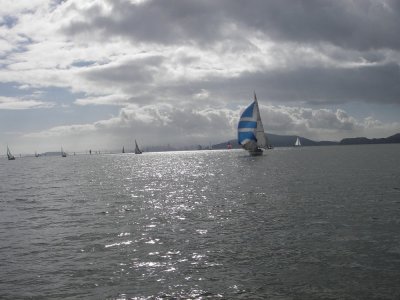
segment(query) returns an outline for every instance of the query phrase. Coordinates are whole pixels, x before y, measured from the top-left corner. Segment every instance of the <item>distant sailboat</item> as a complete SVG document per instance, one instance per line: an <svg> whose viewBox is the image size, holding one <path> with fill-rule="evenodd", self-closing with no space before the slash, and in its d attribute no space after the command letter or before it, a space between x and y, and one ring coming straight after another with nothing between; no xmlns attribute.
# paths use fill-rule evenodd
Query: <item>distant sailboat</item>
<svg viewBox="0 0 400 300"><path fill-rule="evenodd" d="M255 156L264 154L262 148L267 148L267 139L265 135L263 125L261 120L257 98L254 92L254 100L245 110L242 114L239 121L238 128L238 141L242 146L245 150L249 151L250 155Z"/></svg>
<svg viewBox="0 0 400 300"><path fill-rule="evenodd" d="M35 151L35 152L34 156L37 157L41 156Z"/></svg>
<svg viewBox="0 0 400 300"><path fill-rule="evenodd" d="M295 142L294 146L297 147L301 146L301 143L299 138L298 136Z"/></svg>
<svg viewBox="0 0 400 300"><path fill-rule="evenodd" d="M125 153L125 150L123 145L122 152L123 153Z"/></svg>
<svg viewBox="0 0 400 300"><path fill-rule="evenodd" d="M62 157L66 157L67 155L65 151L64 153L62 146L61 148L61 155Z"/></svg>
<svg viewBox="0 0 400 300"><path fill-rule="evenodd" d="M8 160L15 160L15 158L11 153L8 146L7 147L7 154Z"/></svg>
<svg viewBox="0 0 400 300"><path fill-rule="evenodd" d="M142 152L139 148L137 143L135 139L135 148L134 153L137 154L142 154Z"/></svg>

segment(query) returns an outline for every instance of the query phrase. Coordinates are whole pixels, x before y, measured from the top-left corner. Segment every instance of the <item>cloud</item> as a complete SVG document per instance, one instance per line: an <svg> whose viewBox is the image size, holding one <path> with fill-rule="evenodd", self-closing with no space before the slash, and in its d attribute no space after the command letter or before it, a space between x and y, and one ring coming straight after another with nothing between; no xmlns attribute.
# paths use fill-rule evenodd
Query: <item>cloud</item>
<svg viewBox="0 0 400 300"><path fill-rule="evenodd" d="M333 109L316 109L300 107L260 105L261 113L264 127L267 132L281 134L298 135L317 140L339 140L346 137L363 136L372 137L385 137L397 133L400 127L400 122L383 122L370 116L360 119L350 115L345 111L341 109L331 110Z"/></svg>
<svg viewBox="0 0 400 300"><path fill-rule="evenodd" d="M398 5L393 1L351 3L347 1L328 3L316 1L293 3L286 1L252 1L251 5L240 2L224 1L137 1L97 1L83 2L70 0L66 2L36 2L29 10L15 4L9 12L18 15L18 22L11 28L3 29L2 34L5 39L4 50L20 49L6 55L2 61L6 69L0 70L0 80L38 87L56 86L70 89L73 93L84 93L86 100L81 95L76 104L98 104L102 101L93 101L95 97L113 97L117 94L126 94L127 104L138 103L144 98L154 103L160 101L162 95L175 102L204 89L226 102L247 90L255 89L263 94L265 99L277 103L333 104L353 101L371 103L398 103L399 86L396 79L399 72L398 38L392 38L398 21Z"/></svg>
<svg viewBox="0 0 400 300"><path fill-rule="evenodd" d="M90 132L100 130L104 133L111 131L122 129L123 130L127 129L136 131L142 138L150 140L158 136L160 131L164 133L163 139L168 139L174 136L181 136L181 142L184 142L193 137L206 139L209 138L211 131L220 138L225 134L230 134L234 128L235 112L226 109L214 110L194 110L187 107L176 108L167 104L162 105L151 105L140 107L131 106L121 109L119 115L106 120L98 121L92 124L88 124L64 126L59 126L37 133L32 133L28 136L41 137L76 135L85 132Z"/></svg>
<svg viewBox="0 0 400 300"><path fill-rule="evenodd" d="M6 97L0 96L0 110L20 110L44 108L50 108L54 106L54 104L50 102L45 102L31 99L31 100L22 99L10 97Z"/></svg>
<svg viewBox="0 0 400 300"><path fill-rule="evenodd" d="M237 32L241 30L261 34L267 39L311 44L316 43L327 43L349 49L380 49L384 48L399 49L400 42L397 36L397 30L400 26L400 6L396 0L351 2L343 0L329 2L321 1L303 1L294 3L289 0L280 1L266 0L255 0L250 4L246 2L225 0L219 1L197 1L193 0L183 1L176 0L158 1L146 1L140 4L127 1L117 1L95 2L90 6L75 5L75 9L83 16L79 20L73 20L63 28L64 32L70 35L85 35L89 33L95 33L103 38L119 36L131 39L134 42L144 42L164 44L213 43L223 39L238 39L242 38Z"/></svg>
<svg viewBox="0 0 400 300"><path fill-rule="evenodd" d="M400 86L398 83L398 76L400 73L400 67L396 64L381 65L349 68L302 67L291 70L285 69L244 74L240 77L234 79L234 86L242 89L252 84L263 87L257 91L270 101L283 102L296 102L312 104L335 104L348 102L391 103L400 104Z"/></svg>
<svg viewBox="0 0 400 300"><path fill-rule="evenodd" d="M133 135L141 136L150 143L202 143L236 136L237 111L255 90L259 96L267 132L297 134L316 139L337 139L355 134L370 136L374 134L385 135L399 130L398 123L387 121L399 107L400 41L397 37L400 19L400 5L395 0L365 1L291 1L255 0L250 2L225 0L215 1L176 0L154 1L102 0L80 1L76 0L62 1L35 0L23 5L16 1L7 0L0 14L0 82L4 85L20 86L19 92L3 89L0 93L0 109L30 109L51 106L48 97L59 104L59 109L65 108L59 116L64 119L67 110L76 113L69 123L62 119L44 124L45 115L36 120L39 128L49 128L32 134L39 138L61 138L66 136L88 146L98 143L108 147L122 142ZM357 105L367 108L379 106L381 116L387 115L388 119L371 117L370 109L362 117L360 112L348 111L342 108ZM81 117L90 110L90 117ZM34 94L38 90L45 92Z"/></svg>
<svg viewBox="0 0 400 300"><path fill-rule="evenodd" d="M176 107L166 104L161 105L129 106L121 109L117 116L92 123L62 126L57 126L50 129L25 135L25 138L39 141L43 139L50 139L56 144L62 144L77 151L98 147L100 149L118 149L124 145L130 145L134 139L138 139L143 146L171 145L175 147L180 147L201 144L217 143L236 138L237 123L240 115L238 110L220 109L210 109L198 110L188 107ZM298 135L318 140L339 140L345 137L364 135L369 132L383 136L394 134L399 127L400 123L385 123L370 117L359 120L340 109L336 110L281 106L260 105L261 113L265 129L267 133Z"/></svg>
<svg viewBox="0 0 400 300"><path fill-rule="evenodd" d="M98 2L91 6L84 8L81 6L75 8L83 15L83 19L73 20L62 29L67 35L81 36L89 33L94 34L100 38L112 36L120 36L129 38L134 42L144 42L168 44L183 43L189 43L198 41L207 42L211 39L215 39L221 32L220 23L223 16L217 6L208 1L203 2L193 1L165 1L161 2L153 1L147 1L139 4L128 1L107 1L108 6Z"/></svg>
<svg viewBox="0 0 400 300"><path fill-rule="evenodd" d="M92 97L79 98L74 101L74 103L81 106L90 105L126 105L127 102L129 98L129 96L121 94L111 94L113 95L99 96L95 97L91 96Z"/></svg>
<svg viewBox="0 0 400 300"><path fill-rule="evenodd" d="M97 82L101 84L115 84L119 86L138 87L144 84L153 83L155 79L154 78L158 74L163 72L162 67L162 63L165 58L161 56L149 56L151 57L146 57L122 62L117 64L108 64L94 68L82 73L89 81Z"/></svg>

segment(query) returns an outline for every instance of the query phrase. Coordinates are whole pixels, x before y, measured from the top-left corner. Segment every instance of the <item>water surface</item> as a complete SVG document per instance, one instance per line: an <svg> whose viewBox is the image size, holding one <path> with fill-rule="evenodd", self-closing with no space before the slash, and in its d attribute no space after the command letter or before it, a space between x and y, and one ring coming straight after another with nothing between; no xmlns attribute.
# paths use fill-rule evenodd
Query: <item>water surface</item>
<svg viewBox="0 0 400 300"><path fill-rule="evenodd" d="M243 150L102 155L58 157L19 158L15 161L0 160L0 299L171 299L175 298L212 299L400 299L400 145L368 145L364 146L349 146L278 148L269 151L262 157L249 157Z"/></svg>

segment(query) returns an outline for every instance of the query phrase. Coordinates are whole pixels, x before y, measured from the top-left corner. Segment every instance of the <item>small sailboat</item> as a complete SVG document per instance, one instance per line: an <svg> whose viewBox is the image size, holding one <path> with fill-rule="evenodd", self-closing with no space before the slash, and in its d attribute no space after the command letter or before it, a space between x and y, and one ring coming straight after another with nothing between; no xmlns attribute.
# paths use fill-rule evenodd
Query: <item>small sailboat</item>
<svg viewBox="0 0 400 300"><path fill-rule="evenodd" d="M64 153L62 146L61 148L61 156L63 157L67 157L67 155L65 151Z"/></svg>
<svg viewBox="0 0 400 300"><path fill-rule="evenodd" d="M299 138L298 136L295 142L294 146L297 147L301 146L301 143Z"/></svg>
<svg viewBox="0 0 400 300"><path fill-rule="evenodd" d="M35 152L34 156L37 157L39 157L41 155L39 154L35 151Z"/></svg>
<svg viewBox="0 0 400 300"><path fill-rule="evenodd" d="M268 144L267 139L265 135L263 125L261 120L257 98L254 92L254 100L245 110L242 114L239 121L238 128L238 140L239 144L253 156L258 156L263 154L263 148L266 149Z"/></svg>
<svg viewBox="0 0 400 300"><path fill-rule="evenodd" d="M8 160L15 160L15 158L10 151L8 145L7 148L7 154Z"/></svg>
<svg viewBox="0 0 400 300"><path fill-rule="evenodd" d="M135 148L134 153L137 154L142 154L142 152L139 148L136 139L135 141Z"/></svg>
<svg viewBox="0 0 400 300"><path fill-rule="evenodd" d="M122 152L123 153L125 153L125 150L123 145Z"/></svg>

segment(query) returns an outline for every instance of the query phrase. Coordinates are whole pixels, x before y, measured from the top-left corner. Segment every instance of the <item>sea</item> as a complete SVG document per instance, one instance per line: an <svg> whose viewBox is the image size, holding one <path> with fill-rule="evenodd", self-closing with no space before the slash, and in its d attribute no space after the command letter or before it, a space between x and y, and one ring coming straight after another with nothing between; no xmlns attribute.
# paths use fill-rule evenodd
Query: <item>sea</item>
<svg viewBox="0 0 400 300"><path fill-rule="evenodd" d="M223 150L129 154L113 154L40 157L17 157L15 161L0 160L0 299L400 299L400 144L376 145L277 148L266 151L262 157L251 157L243 150Z"/></svg>

